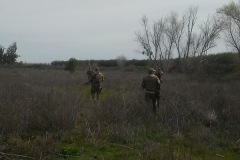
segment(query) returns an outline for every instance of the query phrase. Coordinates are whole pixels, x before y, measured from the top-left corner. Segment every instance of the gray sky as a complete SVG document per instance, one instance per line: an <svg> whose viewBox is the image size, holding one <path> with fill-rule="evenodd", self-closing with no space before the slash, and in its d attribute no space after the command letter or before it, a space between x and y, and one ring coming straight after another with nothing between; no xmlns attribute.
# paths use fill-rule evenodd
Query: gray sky
<svg viewBox="0 0 240 160"><path fill-rule="evenodd" d="M49 63L55 60L67 60L73 57L79 60L94 59L114 59L118 56L123 55L130 59L144 59L145 57L137 53L138 45L136 41L135 32L141 29L140 20L145 14L152 22L158 20L173 11L175 11L181 15L191 6L198 6L198 20L206 20L208 15L214 14L218 8L231 1L229 0L140 0L0 0L0 44L6 48L14 42L17 42L18 49L17 52L21 57L16 60L31 63ZM228 49L222 46L212 50L211 53L225 51Z"/></svg>

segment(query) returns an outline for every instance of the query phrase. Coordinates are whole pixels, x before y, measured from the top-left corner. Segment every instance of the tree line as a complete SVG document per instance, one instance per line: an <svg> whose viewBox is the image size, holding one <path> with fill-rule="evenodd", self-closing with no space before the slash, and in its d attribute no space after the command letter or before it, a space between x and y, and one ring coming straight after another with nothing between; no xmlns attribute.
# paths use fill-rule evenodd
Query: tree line
<svg viewBox="0 0 240 160"><path fill-rule="evenodd" d="M101 60L78 60L74 58L71 58L67 61L52 61L51 64L53 66L59 67L64 66L68 63L72 64L73 61L76 61L77 66L88 66L97 65L103 67L111 67L128 66L148 66L149 64L149 60L139 60L135 59L129 60L119 61L119 59ZM125 64L122 64L123 63Z"/></svg>
<svg viewBox="0 0 240 160"><path fill-rule="evenodd" d="M234 2L231 2L217 9L216 14L210 16L202 23L197 23L197 19L198 7L191 7L180 17L176 12L172 12L167 16L160 19L150 24L149 20L147 16L143 16L141 20L141 30L137 31L136 34L137 41L140 46L139 53L145 55L156 66L168 69L170 64L170 60L173 56L177 57L178 61L178 70L183 72L187 70L194 65L189 59L191 57L199 57L199 63L203 61L209 50L217 46L216 41L222 37L225 41L228 47L232 48L233 52L237 52L240 56L240 0L238 3Z"/></svg>
<svg viewBox="0 0 240 160"><path fill-rule="evenodd" d="M160 67L166 71L173 68L172 61L174 55L177 57L174 63L175 68L180 72L186 72L190 70L197 69L200 64L205 60L209 50L217 46L217 40L221 38L225 40L227 46L240 55L240 1L236 2L232 1L216 10L216 14L209 16L203 23L197 23L197 19L198 7L190 7L185 13L180 16L176 12L172 12L167 16L159 19L151 24L147 16L143 16L141 20L141 29L135 33L136 35L137 41L140 45L138 52L146 56L147 60L128 60L123 56L119 56L114 60L81 60L69 59L70 63L74 62L81 66L89 66L93 64L97 64L104 67L131 66L145 66L150 64L156 68ZM7 48L5 53L5 47L0 46L0 64L13 64L19 56L16 54L17 46L16 42L15 42ZM50 64L53 66L58 66L65 65L67 61L54 61Z"/></svg>

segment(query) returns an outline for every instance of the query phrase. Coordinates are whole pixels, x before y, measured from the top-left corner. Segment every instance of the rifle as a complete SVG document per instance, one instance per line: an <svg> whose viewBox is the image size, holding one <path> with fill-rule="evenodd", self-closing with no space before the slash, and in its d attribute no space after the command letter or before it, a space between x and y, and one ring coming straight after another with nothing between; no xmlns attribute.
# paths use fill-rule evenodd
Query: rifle
<svg viewBox="0 0 240 160"><path fill-rule="evenodd" d="M83 84L81 85L87 85L91 84L91 83L96 76L98 74L94 74L94 76L87 82L86 82Z"/></svg>
<svg viewBox="0 0 240 160"><path fill-rule="evenodd" d="M83 85L88 85L92 82L90 81L86 82L81 85L85 86Z"/></svg>

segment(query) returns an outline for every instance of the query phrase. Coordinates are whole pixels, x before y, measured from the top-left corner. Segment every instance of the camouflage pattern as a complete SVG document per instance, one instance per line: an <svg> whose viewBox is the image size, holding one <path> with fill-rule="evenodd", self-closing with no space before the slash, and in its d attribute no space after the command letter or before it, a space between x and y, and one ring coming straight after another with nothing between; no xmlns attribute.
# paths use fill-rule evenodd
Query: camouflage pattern
<svg viewBox="0 0 240 160"><path fill-rule="evenodd" d="M155 91L159 89L160 85L160 81L156 75L152 74L149 75L143 78L142 84L142 88L147 90L150 91Z"/></svg>
<svg viewBox="0 0 240 160"><path fill-rule="evenodd" d="M148 102L152 102L153 109L154 113L156 113L156 109L158 105L158 102L160 98L160 91L159 93L160 87L160 82L159 78L155 75L154 76L155 70L151 68L149 70L149 75L143 78L142 83L142 88L145 89L145 101Z"/></svg>
<svg viewBox="0 0 240 160"><path fill-rule="evenodd" d="M163 77L164 73L162 72L160 68L158 68L155 74L159 79L161 84L163 84Z"/></svg>
<svg viewBox="0 0 240 160"><path fill-rule="evenodd" d="M159 67L155 73L155 74L159 79L160 80L160 86L162 86L163 85L163 75L165 74L161 70ZM158 102L159 103L159 100L160 100L160 89L159 90L157 90L156 95L157 96ZM159 105L159 104L158 105Z"/></svg>
<svg viewBox="0 0 240 160"><path fill-rule="evenodd" d="M90 66L87 72L89 82L90 81L91 81L93 77L95 74L91 67Z"/></svg>
<svg viewBox="0 0 240 160"><path fill-rule="evenodd" d="M91 93L92 99L97 100L99 99L99 94L101 93L102 89L102 85L101 85L104 80L104 75L100 72L99 71L98 67L95 71L96 71L96 72L92 78L91 83Z"/></svg>

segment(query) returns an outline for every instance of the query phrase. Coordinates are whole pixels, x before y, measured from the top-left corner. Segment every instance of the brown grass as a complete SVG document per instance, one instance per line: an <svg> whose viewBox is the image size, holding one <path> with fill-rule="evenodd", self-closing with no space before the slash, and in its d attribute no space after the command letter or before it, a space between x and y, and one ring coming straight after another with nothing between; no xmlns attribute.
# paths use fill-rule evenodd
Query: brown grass
<svg viewBox="0 0 240 160"><path fill-rule="evenodd" d="M147 73L137 71L131 72L104 68L102 72L105 76L105 81L103 85L103 91L100 97L100 101L96 103L90 100L90 87L80 85L88 80L84 69L72 74L65 71L57 70L13 69L0 69L0 129L1 137L0 139L2 151L10 153L25 154L43 159L55 152L58 152L58 145L61 141L64 134L74 132L84 139L88 139L94 144L104 141L123 144L130 143L134 146L142 150L142 155L145 151L149 157L154 156L156 150L161 147L151 142L149 147L141 148L135 141L137 137L144 135L154 135L155 132L167 135L177 140L186 138L197 143L217 143L218 138L231 141L237 141L240 136L240 113L239 109L240 103L239 99L240 87L240 82L236 81L222 82L211 80L189 80L185 75L170 74L166 74L164 78L165 81L161 91L161 104L159 110L159 118L156 120L151 112L151 108L144 103L144 95L141 89L141 82L142 78Z"/></svg>

